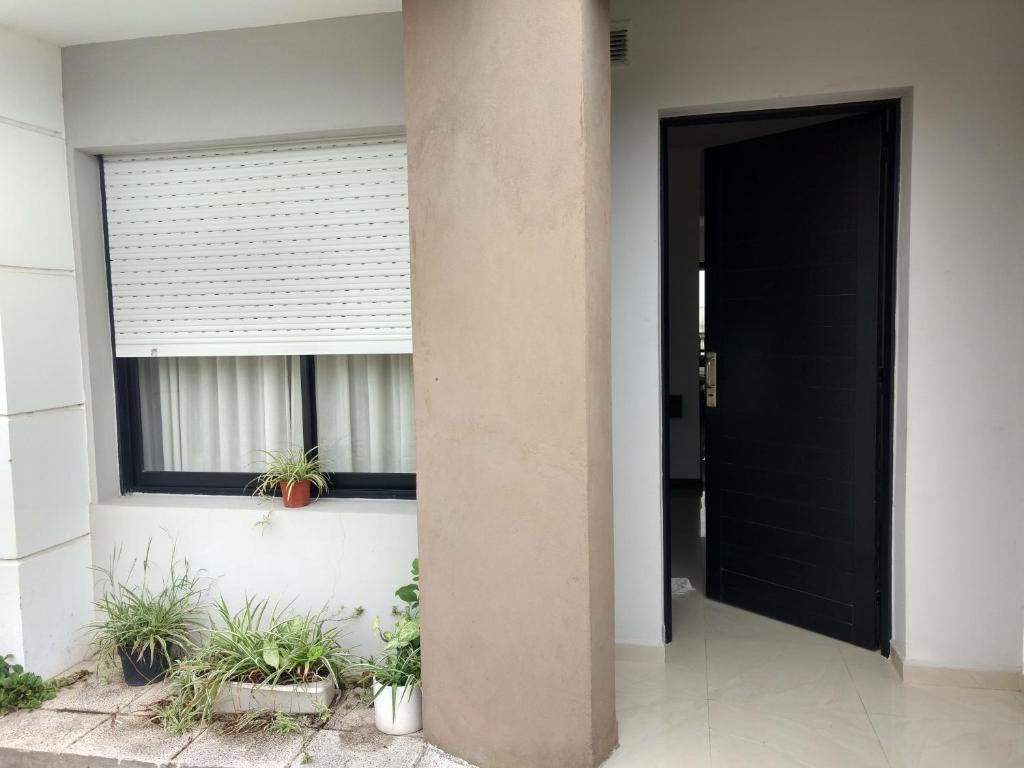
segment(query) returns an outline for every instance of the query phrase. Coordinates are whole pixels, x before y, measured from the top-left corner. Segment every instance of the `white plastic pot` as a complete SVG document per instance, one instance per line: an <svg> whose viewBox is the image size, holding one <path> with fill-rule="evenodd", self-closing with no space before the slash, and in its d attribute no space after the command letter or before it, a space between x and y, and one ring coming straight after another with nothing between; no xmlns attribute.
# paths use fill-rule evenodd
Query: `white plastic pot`
<svg viewBox="0 0 1024 768"><path fill-rule="evenodd" d="M375 724L378 730L388 735L407 735L422 730L422 697L420 687L392 686L383 686L374 680L373 684Z"/></svg>

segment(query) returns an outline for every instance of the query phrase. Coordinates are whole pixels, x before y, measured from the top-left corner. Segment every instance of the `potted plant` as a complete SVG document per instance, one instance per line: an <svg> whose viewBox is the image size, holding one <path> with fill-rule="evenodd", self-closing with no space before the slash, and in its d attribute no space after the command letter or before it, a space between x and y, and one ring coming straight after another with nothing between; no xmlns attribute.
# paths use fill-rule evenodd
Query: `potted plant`
<svg viewBox="0 0 1024 768"><path fill-rule="evenodd" d="M114 575L120 552L115 553L109 569L95 568L106 578L100 599L93 604L100 617L88 625L94 650L113 659L119 657L125 681L130 686L145 685L162 679L175 661L193 647L196 634L204 627L207 619L204 609L207 580L200 574L193 574L187 561L172 562L169 574L157 590L148 584L151 565L148 546L138 586L130 586L137 561L133 563L124 581L117 581Z"/></svg>
<svg viewBox="0 0 1024 768"><path fill-rule="evenodd" d="M266 461L265 470L253 480L255 486L253 495L262 499L269 498L280 492L284 507L289 508L303 507L309 504L312 488L316 487L317 497L328 488L327 478L321 469L317 446L315 446L307 450L293 449L281 451L265 451Z"/></svg>
<svg viewBox="0 0 1024 768"><path fill-rule="evenodd" d="M342 682L342 675L349 664L349 653L341 644L341 618L332 627L325 611L300 615L287 615L269 607L267 600L246 599L242 609L233 614L222 598L218 605L219 626L208 631L207 643L195 655L179 664L175 670L171 697L158 711L157 716L171 732L178 733L209 722L215 714L267 710L294 715L319 713L329 706ZM362 609L356 609L352 616L360 615Z"/></svg>
<svg viewBox="0 0 1024 768"><path fill-rule="evenodd" d="M372 676L372 689L376 727L383 733L394 735L407 735L422 729L422 708L419 597L419 559L413 561L411 583L398 589L395 594L407 605L403 610L395 610L396 623L394 631L381 631L379 618L374 620L374 630L385 644L382 654L364 665Z"/></svg>

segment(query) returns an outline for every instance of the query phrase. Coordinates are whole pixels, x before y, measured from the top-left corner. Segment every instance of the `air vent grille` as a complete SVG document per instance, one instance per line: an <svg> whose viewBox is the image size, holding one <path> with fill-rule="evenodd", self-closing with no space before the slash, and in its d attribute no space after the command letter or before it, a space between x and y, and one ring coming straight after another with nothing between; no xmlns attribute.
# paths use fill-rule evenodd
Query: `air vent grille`
<svg viewBox="0 0 1024 768"><path fill-rule="evenodd" d="M630 60L629 37L629 28L627 23L623 22L614 22L610 30L610 58L612 65L619 66L623 66L628 65Z"/></svg>

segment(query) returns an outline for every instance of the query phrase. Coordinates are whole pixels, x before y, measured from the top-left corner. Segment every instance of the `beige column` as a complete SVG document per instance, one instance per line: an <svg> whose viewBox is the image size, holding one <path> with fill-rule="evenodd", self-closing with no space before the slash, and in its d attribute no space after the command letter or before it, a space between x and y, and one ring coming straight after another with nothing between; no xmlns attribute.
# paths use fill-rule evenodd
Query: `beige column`
<svg viewBox="0 0 1024 768"><path fill-rule="evenodd" d="M425 730L429 741L484 768L591 767L605 759L617 743L614 700L609 327L609 59L607 0L404 0L404 28L412 242L419 535L422 577Z"/></svg>

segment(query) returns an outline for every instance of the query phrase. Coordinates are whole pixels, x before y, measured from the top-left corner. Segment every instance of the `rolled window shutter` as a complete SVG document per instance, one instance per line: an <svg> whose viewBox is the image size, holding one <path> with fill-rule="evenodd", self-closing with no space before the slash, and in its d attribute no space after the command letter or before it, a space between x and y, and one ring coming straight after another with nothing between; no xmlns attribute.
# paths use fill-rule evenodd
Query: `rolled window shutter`
<svg viewBox="0 0 1024 768"><path fill-rule="evenodd" d="M116 353L120 357L228 356L294 354L385 354L411 351L410 272L405 138L395 135L190 151L103 156L111 292Z"/></svg>

